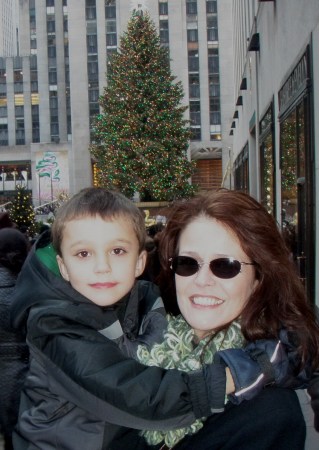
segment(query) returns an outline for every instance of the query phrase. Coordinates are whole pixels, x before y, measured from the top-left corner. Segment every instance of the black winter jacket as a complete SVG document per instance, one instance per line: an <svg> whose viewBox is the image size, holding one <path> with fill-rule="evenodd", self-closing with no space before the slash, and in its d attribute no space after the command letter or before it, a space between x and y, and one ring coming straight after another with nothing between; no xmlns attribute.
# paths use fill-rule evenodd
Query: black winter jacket
<svg viewBox="0 0 319 450"><path fill-rule="evenodd" d="M19 421L14 437L14 450L31 449L59 450L134 448L133 439L127 447L118 443L130 432L127 428L146 429L169 429L189 425L197 418L211 414L212 399L210 386L214 383L205 370L188 374L175 370L166 371L157 367L145 367L126 355L134 355L138 343L152 344L161 338L166 322L163 305L156 286L148 282L138 281L130 295L112 307L102 308L87 300L58 275L53 273L39 258L34 248L30 253L18 280L12 307L13 326L18 327L27 319L27 340L30 350L30 368L21 398ZM44 246L40 239L37 248Z"/></svg>
<svg viewBox="0 0 319 450"><path fill-rule="evenodd" d="M309 384L308 392L311 398L311 405L313 409L315 415L314 418L314 425L315 429L319 432L319 368L314 374Z"/></svg>
<svg viewBox="0 0 319 450"><path fill-rule="evenodd" d="M25 341L25 335L24 330L14 330L10 324L10 305L12 300L12 296L17 277L7 268L0 265L0 390L1 394L0 409L0 432L5 435L10 435L17 421L20 395L21 390L26 373L28 369L28 348Z"/></svg>

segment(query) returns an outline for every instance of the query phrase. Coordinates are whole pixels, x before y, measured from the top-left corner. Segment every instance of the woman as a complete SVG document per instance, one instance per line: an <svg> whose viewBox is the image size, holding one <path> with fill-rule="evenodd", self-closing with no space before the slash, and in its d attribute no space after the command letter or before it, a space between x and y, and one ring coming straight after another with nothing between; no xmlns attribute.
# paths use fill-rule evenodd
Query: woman
<svg viewBox="0 0 319 450"><path fill-rule="evenodd" d="M232 349L257 340L280 339L286 344L295 375L300 375L319 365L319 330L312 310L305 298L305 294L275 221L259 203L246 194L236 191L221 190L197 196L186 202L180 202L173 207L167 225L160 238L160 255L162 270L160 277L160 285L166 308L175 314L180 312L180 316L172 318L163 343L155 346L150 352L140 347L139 356L143 363L184 370L191 370L201 368L195 361L210 363L216 353L231 367L230 355L234 356L238 350ZM193 427L169 432L148 431L144 433L149 445L160 445L165 441L166 448L206 450L219 449L303 449L305 436L304 422L296 396L292 390L277 388L267 388L255 399L239 406L227 405L225 412L211 417L206 421L196 421ZM236 394L230 397L234 404L240 387L236 385ZM287 378L285 386L291 387L295 384Z"/></svg>

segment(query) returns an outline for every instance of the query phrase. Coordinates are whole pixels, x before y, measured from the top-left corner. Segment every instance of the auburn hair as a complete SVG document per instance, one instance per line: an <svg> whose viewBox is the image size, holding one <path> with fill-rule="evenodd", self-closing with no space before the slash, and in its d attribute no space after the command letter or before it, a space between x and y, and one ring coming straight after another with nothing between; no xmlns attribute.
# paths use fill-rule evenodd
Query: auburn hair
<svg viewBox="0 0 319 450"><path fill-rule="evenodd" d="M229 228L237 237L243 250L251 260L255 262L256 277L259 281L258 285L249 298L240 316L243 335L249 341L278 338L280 330L285 329L292 336L297 347L301 363L312 361L314 366L319 363L319 329L312 305L307 301L304 288L298 276L295 265L277 224L275 220L259 202L249 195L239 191L222 189L197 195L189 200L176 202L171 208L167 224L160 237L159 250L159 256L161 264L161 272L158 280L167 309L174 314L179 313L176 298L175 277L170 267L169 258L178 255L179 240L181 233L187 225L199 216L204 216L217 220ZM214 235L206 237L214 240Z"/></svg>

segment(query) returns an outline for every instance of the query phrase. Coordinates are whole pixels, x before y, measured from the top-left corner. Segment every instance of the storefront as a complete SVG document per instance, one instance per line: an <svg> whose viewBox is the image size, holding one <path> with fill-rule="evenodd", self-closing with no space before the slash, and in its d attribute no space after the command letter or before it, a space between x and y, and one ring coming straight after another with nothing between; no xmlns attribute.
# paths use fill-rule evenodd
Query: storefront
<svg viewBox="0 0 319 450"><path fill-rule="evenodd" d="M310 47L306 51L290 74L278 94L279 108L280 138L280 168L282 228L298 268L299 275L305 285L307 293L310 299L314 299L314 257L315 227L314 218L315 196L314 169L313 116Z"/></svg>

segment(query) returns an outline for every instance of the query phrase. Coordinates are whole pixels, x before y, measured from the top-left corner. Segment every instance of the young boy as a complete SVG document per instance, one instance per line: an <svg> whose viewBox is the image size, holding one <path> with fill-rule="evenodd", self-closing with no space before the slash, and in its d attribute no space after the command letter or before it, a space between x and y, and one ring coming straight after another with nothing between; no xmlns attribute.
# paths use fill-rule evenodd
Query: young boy
<svg viewBox="0 0 319 450"><path fill-rule="evenodd" d="M21 398L19 419L14 438L14 449L68 450L81 449L127 449L144 448L138 429L168 429L190 425L195 419L223 410L225 394L225 368L223 364L213 364L193 373L144 366L128 356L134 356L139 343L150 345L162 339L162 332L166 325L164 309L157 287L148 282L135 280L143 271L146 258L144 247L145 237L144 219L136 206L119 193L110 192L102 188L89 188L81 191L60 208L52 228L52 243L57 255L56 260L52 249L50 235L44 234L34 246L19 278L12 307L13 324L19 328L27 318L27 340L30 350L30 368Z"/></svg>

